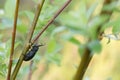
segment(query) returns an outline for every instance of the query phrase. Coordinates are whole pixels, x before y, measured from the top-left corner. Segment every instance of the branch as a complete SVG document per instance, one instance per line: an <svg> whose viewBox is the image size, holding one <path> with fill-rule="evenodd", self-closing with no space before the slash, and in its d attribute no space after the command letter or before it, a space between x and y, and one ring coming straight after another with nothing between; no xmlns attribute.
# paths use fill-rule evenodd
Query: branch
<svg viewBox="0 0 120 80"><path fill-rule="evenodd" d="M34 31L38 18L42 7L45 0L41 0L43 1L39 3L37 8L33 22L31 26L30 32L28 34L27 43L25 45L24 50L23 50L21 55L16 65L14 71L13 69L13 73L11 79L11 80L15 80L15 79L20 68L23 61L24 56L30 47L29 43L32 43L33 44L40 36L48 27L54 20L63 10L72 0L68 0L65 4L55 15L48 23L45 27L44 29L43 27L43 29L34 40L33 38L33 41L31 41L33 33L34 33Z"/></svg>
<svg viewBox="0 0 120 80"><path fill-rule="evenodd" d="M21 54L21 56L20 56L18 61L13 71L11 78L11 80L15 80L15 79L20 68L23 61L24 56L27 52L30 47L29 43L31 42L31 39L34 32L35 27L37 23L38 18L40 14L41 10L45 0L40 1L42 0L40 0L37 6L37 8L34 18L33 22L32 22L30 31L27 38L27 41Z"/></svg>
<svg viewBox="0 0 120 80"><path fill-rule="evenodd" d="M41 0L39 0L39 2L37 6L37 7L33 21L30 27L30 31L29 29L30 32L28 34L28 38L27 39L28 43L31 43L31 40L36 26L39 16L43 6L45 0L42 0L42 3Z"/></svg>
<svg viewBox="0 0 120 80"><path fill-rule="evenodd" d="M85 52L83 55L83 58L82 56L81 62L76 73L74 80L82 80L86 71L89 64L93 56L91 53L91 52L87 46ZM106 19L106 21L99 25L99 26L96 32L98 34L97 37L100 41L101 40L103 39L98 37L104 32L100 32L102 25L108 21L109 21L111 15L113 11L104 11L102 8L102 13L101 11L100 15L109 15L108 19ZM106 5L110 4L112 1L113 0L105 0L103 6L104 7ZM92 39L89 39L89 43L91 40Z"/></svg>
<svg viewBox="0 0 120 80"><path fill-rule="evenodd" d="M31 80L32 75L33 71L32 72L33 63L33 59L30 63L29 69L28 80Z"/></svg>
<svg viewBox="0 0 120 80"><path fill-rule="evenodd" d="M65 4L59 9L53 17L44 27L41 32L39 32L37 36L31 41L31 43L35 43L42 34L52 23L59 14L65 9L72 0L67 0Z"/></svg>
<svg viewBox="0 0 120 80"><path fill-rule="evenodd" d="M91 52L88 48L88 46L85 51L85 52L82 57L81 62L76 73L75 78L74 80L82 80L83 77L85 73L90 61L91 61L92 57L92 54L90 57Z"/></svg>
<svg viewBox="0 0 120 80"><path fill-rule="evenodd" d="M12 36L11 49L9 61L9 65L8 69L7 80L10 80L11 73L12 67L13 58L14 48L15 41L16 31L17 19L18 15L19 3L20 0L17 0L16 2L16 6L15 11L14 20L13 29Z"/></svg>

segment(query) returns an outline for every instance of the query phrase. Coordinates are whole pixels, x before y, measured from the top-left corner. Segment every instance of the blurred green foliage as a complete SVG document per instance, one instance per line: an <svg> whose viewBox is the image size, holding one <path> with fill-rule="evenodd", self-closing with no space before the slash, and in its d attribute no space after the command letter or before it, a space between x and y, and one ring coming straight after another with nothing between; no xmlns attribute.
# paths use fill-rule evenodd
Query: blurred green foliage
<svg viewBox="0 0 120 80"><path fill-rule="evenodd" d="M102 0L95 0L92 2L88 2L93 0L74 0L76 1L72 1L72 3L64 11L53 23L42 36L40 40L39 39L39 43L46 42L45 46L47 46L45 49L45 50L40 49L41 51L40 50L34 59L35 61L34 71L35 69L37 64L41 59L43 56L46 60L46 62L50 62L60 65L60 64L62 57L61 51L63 47L64 43L64 41L68 41L78 46L78 52L81 56L82 53L84 53L84 49L87 47L94 53L100 53L102 49L102 45L101 44L97 39L96 34L97 36L97 32L96 32L99 25L105 21L109 16L104 15L100 16L99 13L95 14L93 13L96 11L96 7L98 7L98 4L102 4ZM10 46L12 31L14 15L15 5L15 1L13 0L6 0L4 7L2 10L4 11L4 14L0 14L0 61L0 77L1 77L5 78L6 76L8 65L6 64L8 64L10 49L11 48ZM29 30L29 25L31 24L34 17L34 14L35 10L20 10L19 12L19 16L17 26L17 30L16 45L15 49L19 48L18 52L14 54L17 55L21 55L19 54L22 49L23 45L24 44L26 39L27 33ZM63 4L66 0L54 0L51 2L52 0L46 0L45 4L44 5L35 30L34 36L36 36L40 31L45 24L50 20L55 13ZM108 22L104 24L103 25L101 31L105 31L107 28L112 27L113 34L119 34L120 32L120 16L112 20L112 19ZM29 65L25 66L23 66L18 77L18 79L21 78L23 78L28 71L28 68L27 68ZM117 8L114 1L112 4L108 5L103 9L108 10L109 10ZM85 39L85 41L84 42L80 42L75 36L76 35L80 35L84 37ZM88 38L92 39L93 40L89 43L86 43ZM32 7L36 7L38 0L33 0L35 1L35 5ZM7 33L3 33L6 31L7 31ZM16 62L15 62L13 66L14 66ZM46 40L43 39L45 38ZM40 55L43 54L45 55Z"/></svg>

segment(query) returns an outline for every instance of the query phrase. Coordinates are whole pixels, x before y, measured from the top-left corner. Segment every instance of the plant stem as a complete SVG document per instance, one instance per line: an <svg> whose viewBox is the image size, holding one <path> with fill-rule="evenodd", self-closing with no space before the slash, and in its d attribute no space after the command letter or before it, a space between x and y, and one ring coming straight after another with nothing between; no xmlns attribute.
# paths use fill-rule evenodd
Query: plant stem
<svg viewBox="0 0 120 80"><path fill-rule="evenodd" d="M90 55L91 51L87 48L86 48L85 52L82 57L81 62L78 68L77 72L75 76L75 79L73 80L82 80L82 79L84 75L84 73L85 73L90 61L91 61L92 57L91 53Z"/></svg>
<svg viewBox="0 0 120 80"><path fill-rule="evenodd" d="M28 43L31 43L31 41L35 28L40 14L45 0L42 0L42 3L41 0L39 0L39 2L37 6L37 7L33 21L30 27L30 30L29 31L27 41L28 39Z"/></svg>
<svg viewBox="0 0 120 80"><path fill-rule="evenodd" d="M16 33L17 21L18 13L19 5L19 1L21 0L16 0L16 6L15 11L14 20L13 29L12 36L11 49L9 61L9 65L8 69L7 80L10 80L11 73L12 67L13 57L14 49L15 39Z"/></svg>
<svg viewBox="0 0 120 80"><path fill-rule="evenodd" d="M11 80L15 80L15 79L20 68L23 61L24 56L23 53L25 54L28 50L30 46L26 46L21 55L13 71L11 78Z"/></svg>
<svg viewBox="0 0 120 80"><path fill-rule="evenodd" d="M87 46L85 52L86 53L84 53L79 66L75 76L74 80L82 80L86 71L89 64L93 56L91 53L91 52L88 48ZM104 12L103 8L101 12L100 15L108 15L109 16L106 20L106 21L99 25L99 26L97 30L97 32L96 30L98 40L102 40L103 39L98 37L102 35L100 34L104 32L100 32L102 25L108 21L109 21L111 15L113 11L114 10L109 11L105 11ZM104 9L104 6L109 4L113 1L111 0L104 0L104 2L103 7ZM89 38L89 43L91 41Z"/></svg>
<svg viewBox="0 0 120 80"><path fill-rule="evenodd" d="M38 40L38 39L42 34L52 23L59 14L65 9L72 0L67 0L65 4L59 9L53 17L44 27L41 32L39 32L37 36L30 42L34 43L36 43L34 42Z"/></svg>
<svg viewBox="0 0 120 80"><path fill-rule="evenodd" d="M35 41L31 41L33 33L34 33L34 30L37 23L38 18L42 8L43 4L45 0L41 0L43 1L38 4L34 19L31 26L30 33L29 31L27 41L29 42L26 43L21 55L16 65L14 71L13 69L13 73L11 79L11 80L15 80L15 79L20 68L23 61L24 56L30 47L29 43L31 42L33 44L39 37L41 35L48 27L54 20L63 10L72 0L68 0L64 6L56 13L54 17L50 20L46 26L39 35L39 36L36 36L38 37L33 40Z"/></svg>
<svg viewBox="0 0 120 80"><path fill-rule="evenodd" d="M31 80L32 75L33 71L32 70L33 65L33 61L34 60L30 61L29 72L28 76L28 80Z"/></svg>
<svg viewBox="0 0 120 80"><path fill-rule="evenodd" d="M42 0L40 0L37 6L37 9L35 14L34 19L32 23L30 31L27 38L27 41L21 54L21 56L20 56L18 61L13 71L11 78L11 80L15 80L15 79L20 68L23 61L24 56L27 52L30 47L29 43L31 42L32 35L33 35L35 27L37 23L38 18L42 9L42 7L44 3L45 0L40 1Z"/></svg>

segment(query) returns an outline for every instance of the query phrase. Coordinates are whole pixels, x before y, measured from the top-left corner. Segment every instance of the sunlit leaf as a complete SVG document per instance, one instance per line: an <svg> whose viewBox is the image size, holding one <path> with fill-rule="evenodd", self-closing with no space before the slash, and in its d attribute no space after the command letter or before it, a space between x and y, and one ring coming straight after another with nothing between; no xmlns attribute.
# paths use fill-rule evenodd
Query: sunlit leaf
<svg viewBox="0 0 120 80"><path fill-rule="evenodd" d="M113 30L112 30L114 34L116 34L120 32L120 18L118 18L118 19L110 21L110 22L105 23L103 27L102 26L102 30L103 32L106 28L113 27Z"/></svg>
<svg viewBox="0 0 120 80"><path fill-rule="evenodd" d="M58 33L62 32L66 30L66 27L65 26L61 26L57 28L56 28L52 31L51 36L53 37Z"/></svg>
<svg viewBox="0 0 120 80"><path fill-rule="evenodd" d="M0 75L4 77L5 77L7 73L6 69L7 71L7 65L6 64L2 64L0 63L1 64L0 67Z"/></svg>
<svg viewBox="0 0 120 80"><path fill-rule="evenodd" d="M21 33L24 33L22 34L29 32L27 31L28 29L24 24L20 24L17 26L17 30Z"/></svg>
<svg viewBox="0 0 120 80"><path fill-rule="evenodd" d="M102 28L102 26L108 18L110 16L104 15L100 16L97 16L95 17L89 22L88 27L89 29L88 30L89 34L87 34L91 37L89 38L96 39L97 37L97 32L98 28Z"/></svg>
<svg viewBox="0 0 120 80"><path fill-rule="evenodd" d="M77 45L80 45L80 41L73 37L72 37L68 40L71 42Z"/></svg>
<svg viewBox="0 0 120 80"><path fill-rule="evenodd" d="M30 22L32 22L34 17L34 13L30 11L21 11L20 14L21 15L27 16L29 18Z"/></svg>
<svg viewBox="0 0 120 80"><path fill-rule="evenodd" d="M81 57L83 54L84 54L86 46L85 44L81 44L78 48L78 51Z"/></svg>
<svg viewBox="0 0 120 80"><path fill-rule="evenodd" d="M61 57L62 59L61 54L57 53L55 54L50 54L46 56L48 61L49 61L55 64L60 65L61 59Z"/></svg>
<svg viewBox="0 0 120 80"><path fill-rule="evenodd" d="M15 0L5 0L7 1L5 5L5 15L9 18L13 18L15 10Z"/></svg>
<svg viewBox="0 0 120 80"><path fill-rule="evenodd" d="M51 41L50 39L50 43L49 41L47 52L50 53L54 52L55 49L57 44L56 43L56 42L53 38Z"/></svg>
<svg viewBox="0 0 120 80"><path fill-rule="evenodd" d="M88 20L89 19L93 13L96 8L98 4L98 2L96 2L92 4L88 10L86 15L87 15Z"/></svg>
<svg viewBox="0 0 120 80"><path fill-rule="evenodd" d="M120 33L120 20L118 21L115 23L114 23L112 31L115 35L116 34Z"/></svg>
<svg viewBox="0 0 120 80"><path fill-rule="evenodd" d="M110 11L114 9L115 9L117 2L118 1L114 1L109 4L105 5L104 4L103 10L106 11Z"/></svg>
<svg viewBox="0 0 120 80"><path fill-rule="evenodd" d="M99 41L97 40L93 40L95 41L91 41L88 45L89 49L94 53L100 53L102 48L102 47Z"/></svg>

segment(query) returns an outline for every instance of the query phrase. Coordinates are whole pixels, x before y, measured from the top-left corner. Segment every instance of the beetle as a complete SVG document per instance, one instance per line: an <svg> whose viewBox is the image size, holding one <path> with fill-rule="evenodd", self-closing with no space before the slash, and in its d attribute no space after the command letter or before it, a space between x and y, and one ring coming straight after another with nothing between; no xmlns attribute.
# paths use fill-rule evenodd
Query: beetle
<svg viewBox="0 0 120 80"><path fill-rule="evenodd" d="M24 61L28 61L32 59L34 57L40 46L44 46L42 45L38 45L34 44L30 50L31 51L29 51L25 54L23 59Z"/></svg>

